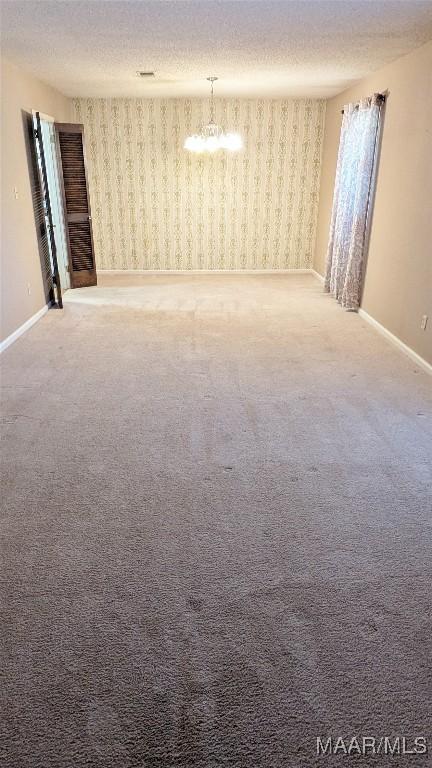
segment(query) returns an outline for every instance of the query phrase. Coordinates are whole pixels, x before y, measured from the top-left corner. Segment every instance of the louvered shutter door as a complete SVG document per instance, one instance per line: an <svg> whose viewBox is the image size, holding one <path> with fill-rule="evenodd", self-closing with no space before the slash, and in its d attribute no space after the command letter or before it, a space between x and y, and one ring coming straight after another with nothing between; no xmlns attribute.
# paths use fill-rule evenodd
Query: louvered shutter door
<svg viewBox="0 0 432 768"><path fill-rule="evenodd" d="M61 171L65 217L68 246L70 279L72 288L95 285L97 280L92 231L90 203L89 199L85 157L84 130L82 125L56 123L57 149Z"/></svg>
<svg viewBox="0 0 432 768"><path fill-rule="evenodd" d="M38 165L36 144L33 120L32 116L28 115L26 119L28 134L29 162L30 179L33 207L36 227L36 231L45 295L47 303L51 303L55 301L53 275L52 271L48 238L48 231L46 223L43 197L42 182Z"/></svg>
<svg viewBox="0 0 432 768"><path fill-rule="evenodd" d="M32 196L34 214L36 226L36 234L42 271L42 276L47 304L51 304L54 300L54 284L50 256L48 238L48 231L45 219L42 185L37 160L37 152L34 131L33 119L30 114L27 119L27 126L29 138L30 172L30 181Z"/></svg>

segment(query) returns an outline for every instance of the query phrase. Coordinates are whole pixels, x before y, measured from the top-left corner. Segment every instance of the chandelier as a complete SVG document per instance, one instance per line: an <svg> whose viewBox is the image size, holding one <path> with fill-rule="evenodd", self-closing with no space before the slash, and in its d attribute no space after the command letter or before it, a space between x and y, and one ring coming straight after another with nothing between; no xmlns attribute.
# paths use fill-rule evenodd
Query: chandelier
<svg viewBox="0 0 432 768"><path fill-rule="evenodd" d="M202 127L199 133L187 137L184 143L184 148L190 151L198 153L208 152L212 153L220 149L225 149L231 151L236 151L241 149L243 145L242 139L240 135L236 133L225 133L224 129L215 122L214 115L214 83L218 78L213 76L206 79L211 83L210 110L210 119L208 124Z"/></svg>

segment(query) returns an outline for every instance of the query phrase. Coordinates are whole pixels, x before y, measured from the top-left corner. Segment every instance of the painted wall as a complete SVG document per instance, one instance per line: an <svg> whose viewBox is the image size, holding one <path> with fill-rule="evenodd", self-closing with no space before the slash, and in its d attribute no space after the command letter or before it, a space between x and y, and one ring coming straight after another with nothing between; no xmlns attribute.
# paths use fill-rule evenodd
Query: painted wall
<svg viewBox="0 0 432 768"><path fill-rule="evenodd" d="M307 268L312 266L315 236L325 102L309 100L216 100L216 119L228 130L240 131L246 147L240 154L221 153L213 156L195 156L183 149L184 138L208 120L209 100L79 99L74 102L74 119L85 127L96 256L98 268L133 269L232 269Z"/></svg>
<svg viewBox="0 0 432 768"><path fill-rule="evenodd" d="M1 63L1 164L2 168L1 181L1 332L2 341L45 305L41 267L36 236L27 151L27 139L24 117L34 109L41 111L60 121L70 120L71 105L67 98L2 58Z"/></svg>
<svg viewBox="0 0 432 768"><path fill-rule="evenodd" d="M425 359L432 363L432 42L365 78L362 82L327 102L315 262L315 269L323 275L324 270L331 210L342 110L343 105L375 92L389 91L384 118L381 151L362 306L365 311ZM426 313L429 317L426 331L420 330L421 318Z"/></svg>

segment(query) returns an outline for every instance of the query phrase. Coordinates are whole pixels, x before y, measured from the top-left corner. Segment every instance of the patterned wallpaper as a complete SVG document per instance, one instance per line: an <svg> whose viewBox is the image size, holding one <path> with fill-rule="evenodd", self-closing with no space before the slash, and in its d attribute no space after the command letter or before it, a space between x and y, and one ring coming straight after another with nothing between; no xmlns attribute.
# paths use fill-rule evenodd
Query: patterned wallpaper
<svg viewBox="0 0 432 768"><path fill-rule="evenodd" d="M97 267L108 269L250 269L309 268L312 264L316 224L325 102L316 100L216 100L216 119L227 130L241 132L245 147L240 153L196 156L183 149L184 138L208 120L208 99L76 99L74 105L76 122L84 123Z"/></svg>

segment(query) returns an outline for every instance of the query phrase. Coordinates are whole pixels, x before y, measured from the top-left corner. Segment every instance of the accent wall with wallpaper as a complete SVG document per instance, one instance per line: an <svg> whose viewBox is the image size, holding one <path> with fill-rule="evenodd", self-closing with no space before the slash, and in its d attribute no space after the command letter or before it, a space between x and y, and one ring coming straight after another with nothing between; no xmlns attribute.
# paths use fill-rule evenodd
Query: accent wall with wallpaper
<svg viewBox="0 0 432 768"><path fill-rule="evenodd" d="M73 120L84 124L96 259L98 269L179 270L210 269L299 269L312 267L316 229L325 105L323 100L215 100L216 120L227 130L238 131L243 137L245 148L237 153L224 152L213 155L195 155L183 149L184 138L208 121L209 99L75 99Z"/></svg>

